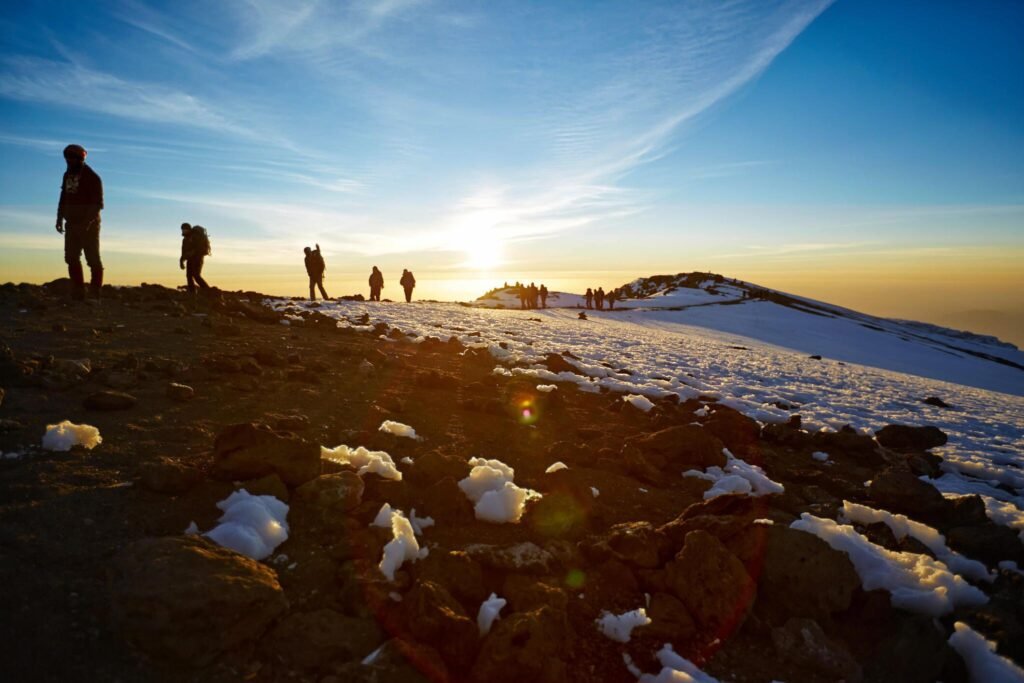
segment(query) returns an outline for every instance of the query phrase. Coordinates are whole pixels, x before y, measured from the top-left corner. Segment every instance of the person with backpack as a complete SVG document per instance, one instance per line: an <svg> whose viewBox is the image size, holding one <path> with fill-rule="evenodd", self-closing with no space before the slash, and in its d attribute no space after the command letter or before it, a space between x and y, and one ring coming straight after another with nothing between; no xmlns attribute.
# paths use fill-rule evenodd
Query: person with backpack
<svg viewBox="0 0 1024 683"><path fill-rule="evenodd" d="M377 266L373 266L371 274L369 278L370 294L370 301L380 301L381 290L384 286L384 278Z"/></svg>
<svg viewBox="0 0 1024 683"><path fill-rule="evenodd" d="M586 309L593 309L593 300L594 296L592 288L587 288L585 295L586 305Z"/></svg>
<svg viewBox="0 0 1024 683"><path fill-rule="evenodd" d="M599 287L594 294L595 303L597 310L603 310L604 303L605 297L605 293L602 287Z"/></svg>
<svg viewBox="0 0 1024 683"><path fill-rule="evenodd" d="M614 305L619 296L618 289L612 289L607 295L606 297L610 311L614 309Z"/></svg>
<svg viewBox="0 0 1024 683"><path fill-rule="evenodd" d="M210 290L210 286L201 275L204 263L205 257L211 253L209 238L205 229L201 226L193 226L186 222L181 224L182 243L179 264L180 268L186 270L187 289L190 295L195 295L197 283L199 288L204 293Z"/></svg>
<svg viewBox="0 0 1024 683"><path fill-rule="evenodd" d="M85 161L87 152L81 145L71 144L64 148L63 153L67 168L63 176L56 220L56 231L64 235L65 260L71 282L71 297L75 300L85 300L84 275L81 260L83 251L90 270L90 294L97 301L100 297L104 273L99 251L100 225L100 212L104 208L102 180Z"/></svg>
<svg viewBox="0 0 1024 683"><path fill-rule="evenodd" d="M324 274L326 267L319 244L316 244L316 249L314 250L308 247L304 248L305 257L304 258L305 267L309 278L309 286L310 300L315 302L315 289L318 287L322 297L325 301L329 299L324 287L323 282Z"/></svg>
<svg viewBox="0 0 1024 683"><path fill-rule="evenodd" d="M400 283L404 290L405 295L405 299L407 303L411 302L412 292L416 284L415 278L412 272L406 269L403 269L403 274L400 280Z"/></svg>
<svg viewBox="0 0 1024 683"><path fill-rule="evenodd" d="M546 302L548 297L549 291L543 283L542 283L539 289L539 295L541 303L541 308L547 308Z"/></svg>

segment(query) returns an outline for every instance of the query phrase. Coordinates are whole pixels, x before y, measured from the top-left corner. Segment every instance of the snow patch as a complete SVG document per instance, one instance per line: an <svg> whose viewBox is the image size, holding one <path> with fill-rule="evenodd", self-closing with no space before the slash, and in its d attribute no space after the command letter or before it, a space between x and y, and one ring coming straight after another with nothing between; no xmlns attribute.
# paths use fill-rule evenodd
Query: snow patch
<svg viewBox="0 0 1024 683"><path fill-rule="evenodd" d="M240 489L216 504L224 513L218 521L218 525L204 535L219 545L228 548L255 560L262 560L270 556L276 547L288 539L289 528L286 520L289 506L271 495L251 495L245 489Z"/></svg>
<svg viewBox="0 0 1024 683"><path fill-rule="evenodd" d="M499 597L495 593L491 593L488 599L483 602L479 609L477 619L478 627L481 635L487 635L492 627L494 621L498 619L501 609L507 604L507 600Z"/></svg>
<svg viewBox="0 0 1024 683"><path fill-rule="evenodd" d="M722 449L728 460L724 469L716 466L710 467L704 472L697 470L689 470L683 473L684 477L700 478L712 482L713 486L702 495L705 500L729 493L747 494L755 497L785 492L783 485L770 479L761 468L736 457L727 449Z"/></svg>
<svg viewBox="0 0 1024 683"><path fill-rule="evenodd" d="M472 458L469 462L472 468L469 475L458 483L459 487L474 504L476 519L497 523L511 522L516 524L521 518L527 501L540 498L541 494L535 491L517 486L514 482L514 469L502 462L494 459Z"/></svg>
<svg viewBox="0 0 1024 683"><path fill-rule="evenodd" d="M551 384L545 385L537 385L536 387L537 391L544 393L549 393L554 391L558 389L557 385Z"/></svg>
<svg viewBox="0 0 1024 683"><path fill-rule="evenodd" d="M564 470L569 468L562 461L558 461L549 466L545 471L545 474L550 474L559 471Z"/></svg>
<svg viewBox="0 0 1024 683"><path fill-rule="evenodd" d="M1024 670L1008 659L996 653L996 644L986 639L963 622L955 622L954 627L955 631L948 640L949 644L963 659L970 675L971 681L979 683L1021 683L1024 679Z"/></svg>
<svg viewBox="0 0 1024 683"><path fill-rule="evenodd" d="M408 425L394 421L386 420L379 426L379 431L391 434L398 437L409 438L415 440L422 440L422 437L418 436L414 428Z"/></svg>
<svg viewBox="0 0 1024 683"><path fill-rule="evenodd" d="M650 399L645 396L636 394L629 394L623 397L623 401L644 412L650 411L655 405Z"/></svg>
<svg viewBox="0 0 1024 683"><path fill-rule="evenodd" d="M666 643L656 655L663 668L657 675L644 674L639 677L638 683L720 683L717 679L705 673L689 660L674 652L671 644Z"/></svg>
<svg viewBox="0 0 1024 683"><path fill-rule="evenodd" d="M394 581L394 573L407 561L414 561L426 557L428 553L428 548L420 548L414 532L413 526L401 511L396 510L391 513L391 526L393 537L384 547L381 561L378 565L383 575L390 581Z"/></svg>
<svg viewBox="0 0 1024 683"><path fill-rule="evenodd" d="M92 449L101 444L102 440L99 430L93 426L85 424L77 424L65 420L55 425L47 425L46 431L42 440L42 448L46 450L64 452L69 451L75 446L81 445L86 449Z"/></svg>
<svg viewBox="0 0 1024 683"><path fill-rule="evenodd" d="M821 451L817 451L812 453L811 457L815 460L821 462L825 462L829 461L829 454Z"/></svg>
<svg viewBox="0 0 1024 683"><path fill-rule="evenodd" d="M893 606L935 617L947 614L957 607L974 607L987 603L988 599L981 591L950 571L945 564L921 554L890 551L873 543L850 526L838 524L834 521L803 513L800 518L791 524L791 528L814 534L836 549L845 552L850 558L866 590L883 588L891 593Z"/></svg>
<svg viewBox="0 0 1024 683"><path fill-rule="evenodd" d="M651 624L651 619L647 616L644 608L637 609L616 615L608 611L603 611L601 615L596 621L597 626L601 633L610 639L622 643L628 643L634 628Z"/></svg>
<svg viewBox="0 0 1024 683"><path fill-rule="evenodd" d="M321 447L321 458L335 462L355 467L359 476L369 473L377 474L383 478L398 481L402 480L402 475L390 455L383 451L371 451L362 446L352 449L345 445L340 445L333 449Z"/></svg>

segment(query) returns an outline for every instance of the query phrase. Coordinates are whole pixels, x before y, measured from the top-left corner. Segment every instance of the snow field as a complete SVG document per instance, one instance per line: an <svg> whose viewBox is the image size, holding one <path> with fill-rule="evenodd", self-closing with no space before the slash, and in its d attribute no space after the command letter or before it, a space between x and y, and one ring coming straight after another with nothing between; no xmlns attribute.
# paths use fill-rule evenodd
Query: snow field
<svg viewBox="0 0 1024 683"><path fill-rule="evenodd" d="M42 449L61 452L68 452L75 446L80 446L90 450L103 443L99 431L96 427L85 424L77 424L65 420L55 425L48 425L42 440Z"/></svg>

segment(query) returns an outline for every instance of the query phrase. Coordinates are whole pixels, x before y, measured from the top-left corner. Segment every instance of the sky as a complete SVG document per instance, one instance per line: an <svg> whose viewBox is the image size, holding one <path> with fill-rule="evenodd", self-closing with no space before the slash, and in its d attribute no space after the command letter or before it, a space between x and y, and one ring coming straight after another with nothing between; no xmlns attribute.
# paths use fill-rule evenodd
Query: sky
<svg viewBox="0 0 1024 683"><path fill-rule="evenodd" d="M1024 40L1024 3L883 1L445 2L438 0L122 2L18 2L0 8L0 280L42 282L65 274L60 237L53 228L64 144L81 143L104 181L103 252L108 282L178 284L179 223L207 226L214 249L204 274L216 286L300 295L306 287L301 248L319 242L328 265L326 285L332 295L363 292L371 265L381 266L393 297L403 267L416 272L419 297L467 300L504 281L533 280L564 291L614 286L654 273L707 270L873 313L964 327L1024 344Z"/></svg>

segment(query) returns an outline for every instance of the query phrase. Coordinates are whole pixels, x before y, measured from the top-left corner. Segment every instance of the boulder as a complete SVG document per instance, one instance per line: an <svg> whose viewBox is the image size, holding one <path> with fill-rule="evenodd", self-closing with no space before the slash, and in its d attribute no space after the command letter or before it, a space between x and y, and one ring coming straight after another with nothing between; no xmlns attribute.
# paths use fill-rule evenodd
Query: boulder
<svg viewBox="0 0 1024 683"><path fill-rule="evenodd" d="M419 581L403 598L402 604L406 617L405 623L414 638L435 647L449 666L457 670L466 670L473 662L479 647L479 631L474 619L470 619L460 604L442 585L429 581Z"/></svg>
<svg viewBox="0 0 1024 683"><path fill-rule="evenodd" d="M726 458L723 452L723 441L703 428L693 425L677 425L634 439L630 443L638 448L647 456L653 455L662 457L667 464L683 469L705 469L712 466L725 467Z"/></svg>
<svg viewBox="0 0 1024 683"><path fill-rule="evenodd" d="M582 371L564 358L561 354L555 353L548 353L543 363L549 371L556 373L567 372L580 375L585 375Z"/></svg>
<svg viewBox="0 0 1024 683"><path fill-rule="evenodd" d="M412 565L419 580L433 582L443 586L464 605L478 604L484 601L489 593L485 588L480 564L461 551L438 550L432 550L428 556Z"/></svg>
<svg viewBox="0 0 1024 683"><path fill-rule="evenodd" d="M1019 566L1024 566L1024 546L1015 530L990 522L980 525L952 527L946 534L946 540L951 548L969 557L983 562L994 567L1000 561L1009 560L1017 562Z"/></svg>
<svg viewBox="0 0 1024 683"><path fill-rule="evenodd" d="M552 683L568 679L564 655L573 636L566 613L550 606L544 606L531 612L513 613L496 621L490 633L484 641L472 670L472 680L499 683L519 683L523 681L537 681L543 683Z"/></svg>
<svg viewBox="0 0 1024 683"><path fill-rule="evenodd" d="M505 546L485 544L473 544L465 547L465 551L469 557L486 567L502 571L542 574L549 573L555 561L554 555L532 542L523 542Z"/></svg>
<svg viewBox="0 0 1024 683"><path fill-rule="evenodd" d="M816 621L804 618L793 618L788 620L784 626L772 629L771 635L776 651L782 660L798 665L830 680L841 680L847 683L858 683L863 680L863 673L860 666L843 644L829 639Z"/></svg>
<svg viewBox="0 0 1024 683"><path fill-rule="evenodd" d="M83 402L83 407L88 410L103 411L113 411L126 410L134 407L137 403L137 399L129 394L120 391L102 390L88 395Z"/></svg>
<svg viewBox="0 0 1024 683"><path fill-rule="evenodd" d="M159 493L171 495L180 495L190 490L203 479L203 474L199 469L187 466L166 458L161 458L154 462L144 462L139 466L140 484L145 489Z"/></svg>
<svg viewBox="0 0 1024 683"><path fill-rule="evenodd" d="M288 432L278 432L261 423L242 423L226 427L215 439L212 470L212 475L216 478L226 480L252 479L275 473L289 486L298 486L317 477L321 470L319 445Z"/></svg>
<svg viewBox="0 0 1024 683"><path fill-rule="evenodd" d="M781 625L790 617L806 617L818 620L826 620L834 613L848 609L855 591L860 587L860 579L847 555L830 547L827 543L812 534L779 525L766 526L767 537L763 567L759 580L757 611L771 623Z"/></svg>
<svg viewBox="0 0 1024 683"><path fill-rule="evenodd" d="M325 517L331 517L351 511L361 503L364 490L363 480L352 471L344 471L338 473L321 475L309 481L295 489L295 499L315 508Z"/></svg>
<svg viewBox="0 0 1024 683"><path fill-rule="evenodd" d="M685 606L679 599L668 593L661 592L652 595L649 606L646 611L651 623L645 628L645 634L659 641L675 643L681 643L689 640L697 634L697 626Z"/></svg>
<svg viewBox="0 0 1024 683"><path fill-rule="evenodd" d="M263 477L242 482L239 488L243 488L252 495L268 495L273 496L284 502L288 502L290 497L288 488L277 474L270 474Z"/></svg>
<svg viewBox="0 0 1024 683"><path fill-rule="evenodd" d="M868 496L882 507L893 512L902 513L919 520L932 521L939 519L945 514L949 504L938 490L908 471L896 469L888 469L876 474L868 487Z"/></svg>
<svg viewBox="0 0 1024 683"><path fill-rule="evenodd" d="M603 541L610 549L613 556L630 565L637 567L651 569L661 566L664 559L671 556L671 543L665 534L657 530L648 522L629 522L615 525L611 528Z"/></svg>
<svg viewBox="0 0 1024 683"><path fill-rule="evenodd" d="M672 562L666 565L666 582L671 591L684 605L699 627L717 637L724 638L740 627L746 618L754 599L756 586L741 562L715 537L705 531L694 531L687 535L683 548Z"/></svg>
<svg viewBox="0 0 1024 683"><path fill-rule="evenodd" d="M167 385L166 392L166 396L172 400L179 402L183 402L191 399L194 397L195 393L194 389L190 386L183 384L172 382Z"/></svg>
<svg viewBox="0 0 1024 683"><path fill-rule="evenodd" d="M527 612L548 605L560 611L567 610L569 597L567 593L559 587L548 583L533 576L512 573L507 575L499 595L508 601L507 612Z"/></svg>
<svg viewBox="0 0 1024 683"><path fill-rule="evenodd" d="M456 522L460 520L469 520L474 518L473 506L459 487L455 478L451 477L444 477L432 485L420 490L419 495L423 508L421 513L435 518L440 522ZM410 471L414 470L416 465Z"/></svg>
<svg viewBox="0 0 1024 683"><path fill-rule="evenodd" d="M933 426L913 426L893 424L886 426L875 432L875 437L882 446L895 450L926 450L947 444L947 435L939 429Z"/></svg>
<svg viewBox="0 0 1024 683"><path fill-rule="evenodd" d="M932 618L897 612L897 619L890 626L891 630L866 660L865 679L872 681L898 681L902 683L931 683L935 681L967 681L961 658L948 646L946 635ZM960 675L955 675L959 669Z"/></svg>
<svg viewBox="0 0 1024 683"><path fill-rule="evenodd" d="M201 666L222 653L258 638L288 606L274 570L237 553L220 547L198 536L141 539L123 549L114 559L112 566L112 618L117 627L131 643L149 655L185 666Z"/></svg>
<svg viewBox="0 0 1024 683"><path fill-rule="evenodd" d="M361 660L372 652L383 641L383 634L374 620L357 618L343 615L331 609L319 609L314 611L289 614L272 629L265 641L270 652L279 660L299 669L319 669L334 662L356 659Z"/></svg>
<svg viewBox="0 0 1024 683"><path fill-rule="evenodd" d="M758 422L727 406L717 405L712 414L704 423L703 428L722 441L735 456L745 457L759 451L758 444L761 428Z"/></svg>

